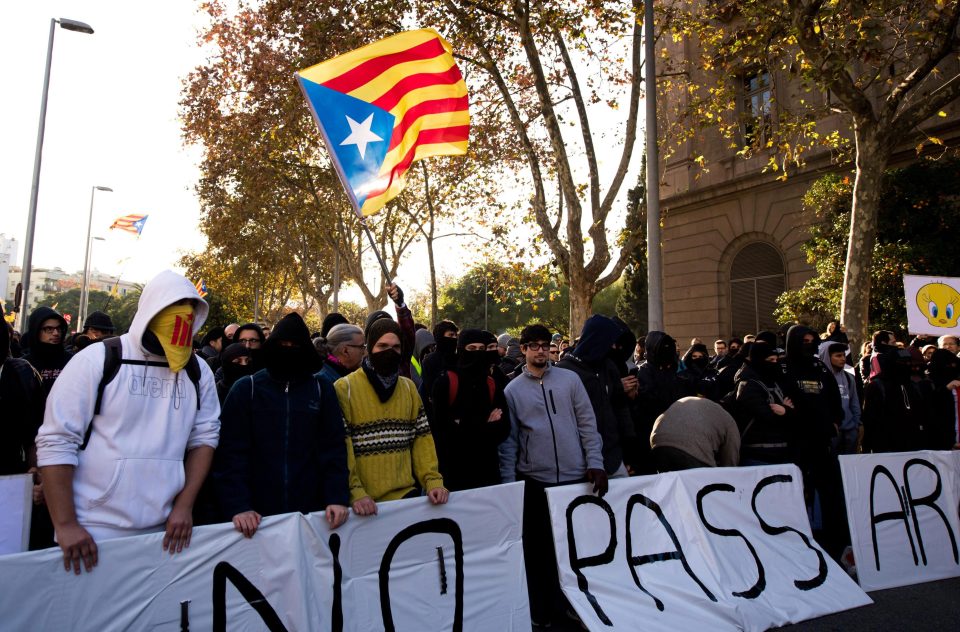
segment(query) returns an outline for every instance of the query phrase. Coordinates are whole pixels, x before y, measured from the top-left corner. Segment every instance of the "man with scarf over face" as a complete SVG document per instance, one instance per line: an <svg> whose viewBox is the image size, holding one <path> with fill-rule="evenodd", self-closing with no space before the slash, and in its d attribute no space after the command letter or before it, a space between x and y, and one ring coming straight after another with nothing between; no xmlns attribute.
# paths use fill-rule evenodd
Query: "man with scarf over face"
<svg viewBox="0 0 960 632"><path fill-rule="evenodd" d="M656 419L671 405L682 397L689 394L684 388L684 384L678 377L678 357L676 341L663 331L650 331L645 338L645 360L636 370L638 385L637 395L630 407L635 429L637 452L631 456L634 462L630 464L636 474L650 474L655 472L650 455L649 441L640 440L640 438L649 437Z"/></svg>
<svg viewBox="0 0 960 632"><path fill-rule="evenodd" d="M920 388L911 378L911 359L909 351L889 346L876 355L877 369L864 388L864 399L861 419L864 427L863 452L895 452L920 450L929 448L926 442L926 426L931 420Z"/></svg>
<svg viewBox="0 0 960 632"><path fill-rule="evenodd" d="M231 520L239 532L250 538L255 533L262 517L296 511L303 513L324 511L331 529L340 526L348 517L347 457L342 416L336 394L330 381L314 375L321 367L321 360L310 339L308 328L298 313L290 313L278 322L262 348L263 370L238 380L228 394L221 417L221 439L214 468L214 478L223 519Z"/></svg>
<svg viewBox="0 0 960 632"><path fill-rule="evenodd" d="M929 449L939 450L958 449L960 445L960 396L960 358L944 348L933 351L929 364L929 374L933 389L930 395L929 409L931 418L927 432Z"/></svg>
<svg viewBox="0 0 960 632"><path fill-rule="evenodd" d="M119 338L121 359L116 376L105 386L99 414L94 414L107 351L106 343L92 344L74 357L57 380L48 398L44 419L36 443L46 500L64 557L65 569L80 573L81 561L88 571L98 562L96 540L163 531L162 549L176 552L189 545L192 532L194 501L209 469L219 437L219 406L212 370L193 356L191 340L206 319L208 306L188 279L171 271L161 272L144 287L130 331ZM196 387L187 372L192 359L198 379Z"/></svg>
<svg viewBox="0 0 960 632"><path fill-rule="evenodd" d="M0 408L3 420L3 438L0 442L0 475L20 474L26 472L29 466L35 465L34 437L42 421L43 407L40 395L41 379L36 370L25 360L10 356L10 326L5 322L0 322Z"/></svg>
<svg viewBox="0 0 960 632"><path fill-rule="evenodd" d="M617 363L625 363L625 358L621 348L615 346L621 337L622 329L616 322L605 316L597 314L590 317L585 323L577 346L555 366L573 371L581 380L589 397L596 419L597 427L602 439L602 452L605 470L609 476L628 476L624 461L622 441L634 437L628 402Z"/></svg>
<svg viewBox="0 0 960 632"><path fill-rule="evenodd" d="M465 329L459 334L456 367L449 369L436 380L432 397L434 404L431 425L442 475L446 488L455 491L499 484L500 480L498 447L506 438L510 430L509 414L502 384L493 377L491 372L499 357L492 334L476 329Z"/></svg>
<svg viewBox="0 0 960 632"><path fill-rule="evenodd" d="M372 515L377 513L376 502L419 496L418 486L424 490L432 504L447 503L448 492L439 473L434 442L419 394L411 379L399 375L401 359L401 329L393 319L380 319L371 323L367 331L367 356L363 359L360 369L338 380L335 386L346 423L347 435L347 453L350 475L350 498L354 512L359 515Z"/></svg>

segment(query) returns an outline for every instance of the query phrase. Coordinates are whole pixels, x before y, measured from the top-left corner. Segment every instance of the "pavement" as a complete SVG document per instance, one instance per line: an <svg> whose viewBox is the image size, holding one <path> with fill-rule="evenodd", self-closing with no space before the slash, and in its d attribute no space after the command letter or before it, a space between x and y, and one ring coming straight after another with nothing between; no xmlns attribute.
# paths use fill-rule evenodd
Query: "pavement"
<svg viewBox="0 0 960 632"><path fill-rule="evenodd" d="M913 630L934 631L960 630L960 577L869 593L875 604L774 629L786 632L861 632ZM573 622L557 622L550 628L534 628L534 632L545 630L552 632L581 632L584 628Z"/></svg>

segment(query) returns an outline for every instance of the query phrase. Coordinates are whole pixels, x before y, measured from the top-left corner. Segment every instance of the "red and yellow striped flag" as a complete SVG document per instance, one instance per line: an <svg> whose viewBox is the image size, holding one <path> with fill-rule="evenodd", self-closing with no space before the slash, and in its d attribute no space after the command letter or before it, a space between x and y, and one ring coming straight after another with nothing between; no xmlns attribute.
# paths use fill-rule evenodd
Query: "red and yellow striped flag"
<svg viewBox="0 0 960 632"><path fill-rule="evenodd" d="M341 179L359 216L367 216L376 212L403 190L405 174L413 162L422 158L439 155L460 155L466 152L469 133L469 115L466 85L452 55L452 46L431 28L402 33L344 54L298 72L298 79Z"/></svg>

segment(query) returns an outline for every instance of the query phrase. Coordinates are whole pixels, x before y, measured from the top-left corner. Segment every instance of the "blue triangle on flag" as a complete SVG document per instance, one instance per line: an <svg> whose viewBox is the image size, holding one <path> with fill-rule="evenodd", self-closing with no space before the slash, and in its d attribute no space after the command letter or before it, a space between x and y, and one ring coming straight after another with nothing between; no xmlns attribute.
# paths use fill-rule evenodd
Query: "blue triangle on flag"
<svg viewBox="0 0 960 632"><path fill-rule="evenodd" d="M376 181L389 147L396 118L384 109L357 98L341 93L298 76L318 123L327 140L328 147L348 183L358 208L362 206L371 188L377 188Z"/></svg>

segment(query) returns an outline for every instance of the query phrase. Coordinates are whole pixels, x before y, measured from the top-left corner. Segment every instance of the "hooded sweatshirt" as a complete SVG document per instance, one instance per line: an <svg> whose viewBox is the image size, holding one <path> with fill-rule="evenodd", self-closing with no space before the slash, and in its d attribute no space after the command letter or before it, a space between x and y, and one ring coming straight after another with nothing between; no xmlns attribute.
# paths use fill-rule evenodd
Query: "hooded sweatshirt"
<svg viewBox="0 0 960 632"><path fill-rule="evenodd" d="M43 382L41 396L45 401L53 385L67 363L73 356L65 347L68 325L62 316L52 308L46 307L38 307L31 313L28 324L29 329L24 335L21 341L26 349L23 357L35 368L40 375ZM48 319L55 319L60 323L61 335L61 342L56 344L44 343L40 342L39 338L41 325Z"/></svg>
<svg viewBox="0 0 960 632"><path fill-rule="evenodd" d="M38 373L26 360L10 357L10 329L6 322L0 322L0 412L2 439L0 443L0 475L18 474L27 471L26 456L34 441L34 437L42 419L43 411L42 402L39 396L41 381Z"/></svg>
<svg viewBox="0 0 960 632"><path fill-rule="evenodd" d="M836 369L831 362L830 348L837 344L841 344L846 347L845 354L849 348L846 344L826 341L820 345L818 351L819 358L835 377L839 388L844 414L844 419L839 428L845 431L856 430L860 424L861 410L855 382L855 376L844 369Z"/></svg>
<svg viewBox="0 0 960 632"><path fill-rule="evenodd" d="M97 539L134 535L162 528L185 481L184 452L202 446L218 446L220 410L212 370L200 361L199 410L193 385L185 370L174 372L165 365L165 357L149 351L142 342L150 322L159 311L182 299L193 299L196 306L192 325L194 335L208 315L208 306L187 278L166 270L150 281L144 289L130 331L121 337L123 362L115 378L105 387L100 414L93 417L98 386L102 378L105 348L103 344L92 345L77 354L59 377L47 401L44 422L37 437L38 465L71 465L76 467L73 486L77 521ZM91 423L93 427L86 450L78 450Z"/></svg>

